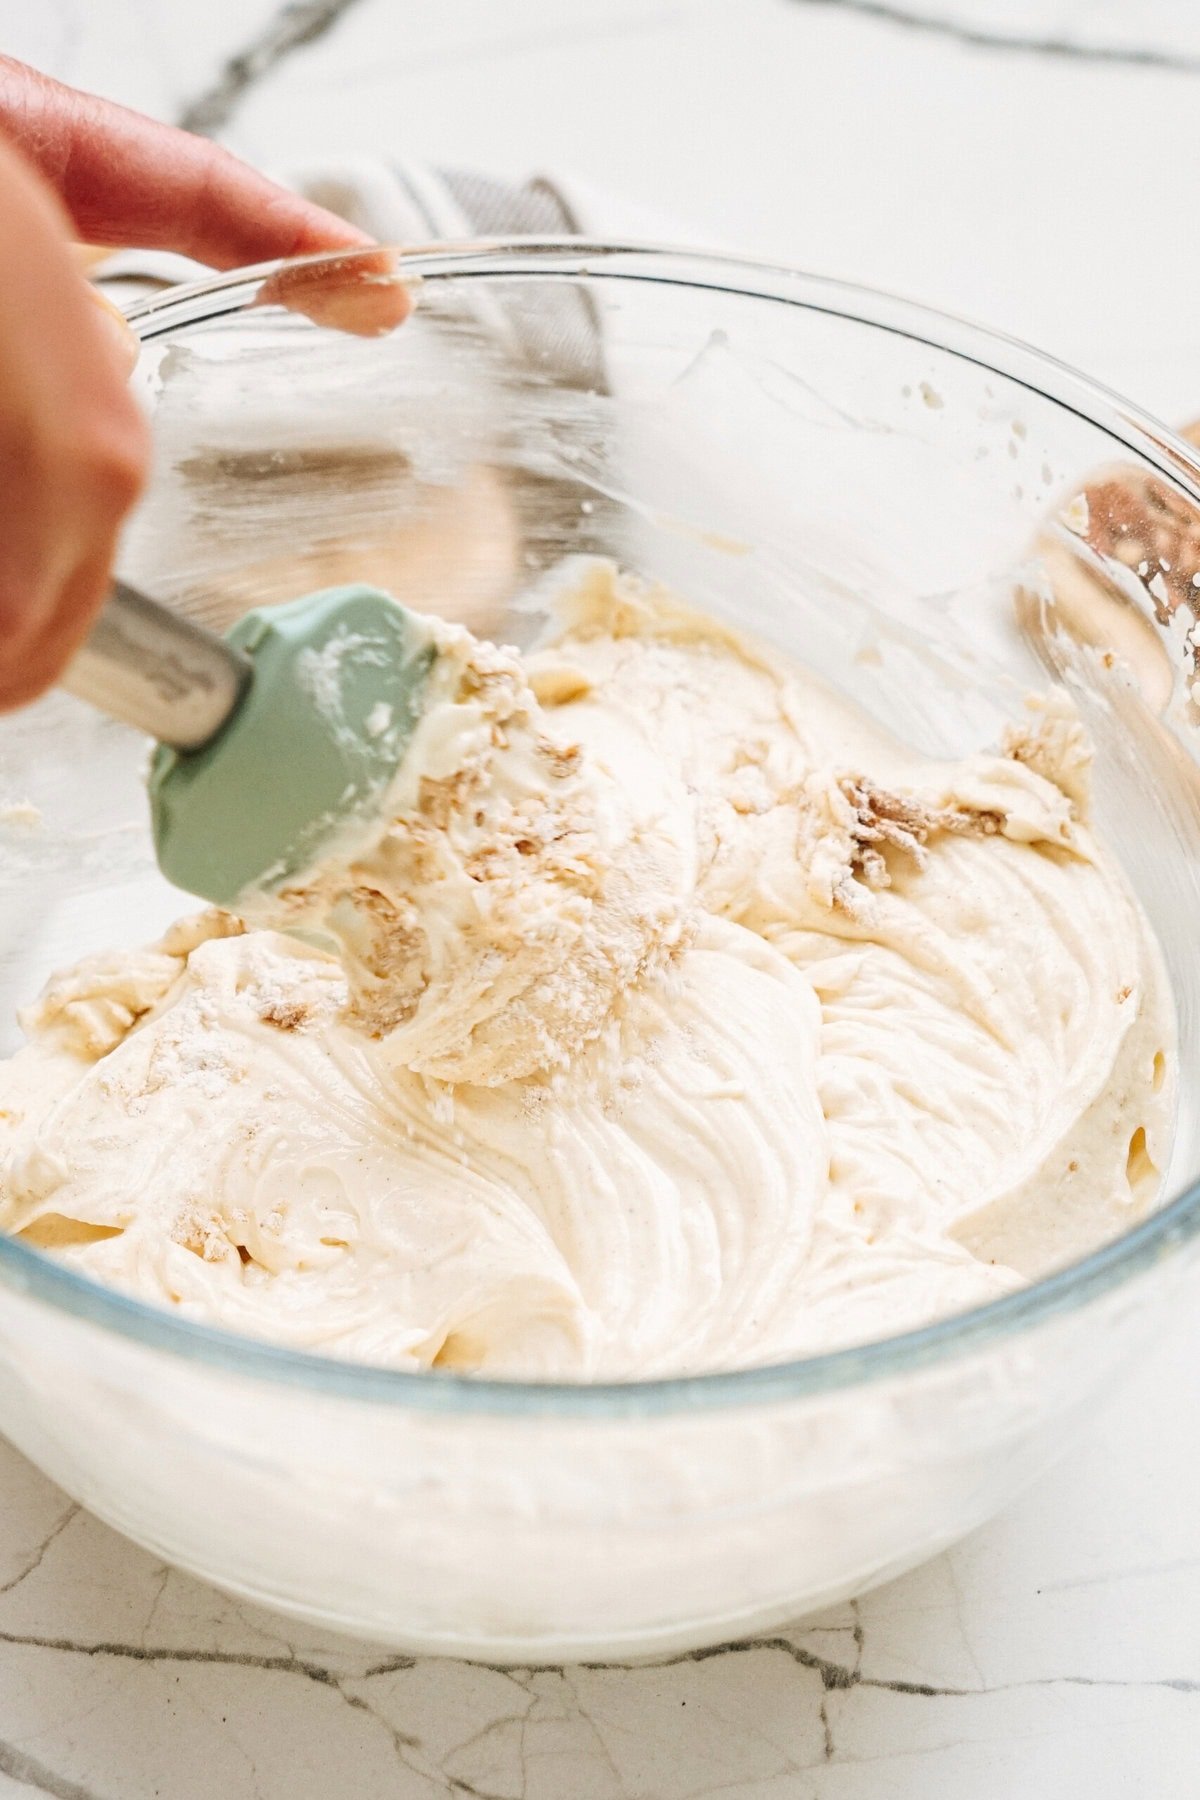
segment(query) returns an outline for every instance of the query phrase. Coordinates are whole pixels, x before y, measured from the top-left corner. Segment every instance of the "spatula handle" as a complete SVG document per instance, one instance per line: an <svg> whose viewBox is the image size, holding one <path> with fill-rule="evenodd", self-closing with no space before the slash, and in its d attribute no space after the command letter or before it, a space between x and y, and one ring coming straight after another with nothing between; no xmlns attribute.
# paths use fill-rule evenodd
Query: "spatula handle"
<svg viewBox="0 0 1200 1800"><path fill-rule="evenodd" d="M89 636L62 678L61 685L78 697L178 750L196 750L216 735L236 710L252 674L251 660L221 638L121 582L114 582L111 593Z"/></svg>

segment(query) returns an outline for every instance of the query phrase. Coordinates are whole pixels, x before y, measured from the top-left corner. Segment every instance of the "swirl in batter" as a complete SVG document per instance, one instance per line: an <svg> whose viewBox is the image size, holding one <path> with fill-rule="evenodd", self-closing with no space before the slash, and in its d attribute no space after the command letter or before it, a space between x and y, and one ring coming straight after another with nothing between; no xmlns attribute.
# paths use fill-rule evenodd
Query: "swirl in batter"
<svg viewBox="0 0 1200 1800"><path fill-rule="evenodd" d="M1002 1294L1126 1229L1156 1198L1172 1125L1173 1024L1159 956L1137 904L1089 823L1090 745L1063 696L1041 698L995 752L948 764L918 759L798 669L598 563L563 597L555 640L522 660L442 625L430 699L375 841L279 895L182 923L154 948L91 959L54 979L24 1020L30 1041L3 1073L1 1226L98 1279L196 1319L292 1345L383 1364L572 1379L623 1378L766 1362L893 1334Z"/></svg>

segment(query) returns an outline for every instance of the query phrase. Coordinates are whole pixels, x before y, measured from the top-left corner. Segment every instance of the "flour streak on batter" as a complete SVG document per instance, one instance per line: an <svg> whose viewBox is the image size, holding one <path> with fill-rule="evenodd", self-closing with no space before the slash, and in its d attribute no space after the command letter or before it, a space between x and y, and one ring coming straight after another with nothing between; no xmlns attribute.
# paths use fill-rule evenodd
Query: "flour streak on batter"
<svg viewBox="0 0 1200 1800"><path fill-rule="evenodd" d="M566 1378L627 1377L755 1363L883 1336L999 1295L1123 1230L1155 1201L1172 1125L1173 1029L1160 960L1135 901L1089 824L1089 744L1063 697L1045 696L996 751L951 764L917 759L800 671L598 563L563 596L555 641L522 660L444 626L428 706L375 841L281 895L185 923L154 948L91 959L55 979L24 1020L31 1042L2 1072L0 1224L81 1270L191 1318L358 1360ZM318 933L337 957L268 926Z"/></svg>

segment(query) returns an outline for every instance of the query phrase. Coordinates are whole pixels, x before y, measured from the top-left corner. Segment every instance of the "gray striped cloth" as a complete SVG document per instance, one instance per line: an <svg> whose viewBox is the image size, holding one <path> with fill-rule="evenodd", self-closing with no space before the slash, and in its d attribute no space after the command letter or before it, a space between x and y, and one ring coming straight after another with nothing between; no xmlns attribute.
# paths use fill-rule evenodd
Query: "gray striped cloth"
<svg viewBox="0 0 1200 1800"><path fill-rule="evenodd" d="M599 494L582 506L577 478L509 456L465 475L461 521L437 526L427 493L410 493L412 458L400 439L365 459L361 447L332 464L327 441L288 441L289 421L265 408L248 420L241 392L183 355L172 369L173 404L157 411L156 505L135 516L125 539L122 568L128 578L220 630L247 608L355 577L392 589L414 605L460 620L486 636L511 627L506 609L513 590L564 554L611 550L607 500ZM675 232L638 207L542 175L514 183L463 170L435 171L414 163L361 158L292 171L287 184L387 244L414 248L486 237L671 239ZM399 408L394 391L381 398L388 433L419 432L431 406L441 405L439 343L454 357L453 338L462 328L493 343L494 361L479 357L478 405L494 406L501 432L509 415L506 374L512 375L510 397L551 388L607 397L602 333L588 293L567 281L539 285L497 283L419 307L421 354L404 359L403 376L413 384L411 409ZM122 306L178 283L200 281L212 272L186 258L123 250L91 271L112 298ZM340 390L312 412L314 432L338 439ZM418 585L438 529L436 577L429 591ZM297 543L294 520L305 519L304 543Z"/></svg>
<svg viewBox="0 0 1200 1800"><path fill-rule="evenodd" d="M581 235L588 229L581 203L568 195L565 186L540 175L518 183L507 183L473 171L427 169L418 164L362 158L293 171L285 184L386 244L409 246L482 237L555 237ZM589 300L579 289L564 284L542 295L535 309L519 299L497 299L504 312L509 352L540 367L560 385L601 392L605 384L600 334ZM203 278L209 271L187 259L161 253L121 251L94 268L93 276L119 304L127 304L164 286ZM662 235L654 224L650 235Z"/></svg>

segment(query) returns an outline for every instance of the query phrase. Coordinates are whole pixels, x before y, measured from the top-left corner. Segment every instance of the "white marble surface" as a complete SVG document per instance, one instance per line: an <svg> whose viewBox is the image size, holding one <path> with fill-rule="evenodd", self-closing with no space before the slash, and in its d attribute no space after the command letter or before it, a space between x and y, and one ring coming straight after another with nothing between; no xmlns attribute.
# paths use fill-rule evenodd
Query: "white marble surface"
<svg viewBox="0 0 1200 1800"><path fill-rule="evenodd" d="M396 1657L307 1635L166 1570L75 1509L12 1452L0 1448L0 1800L43 1793L64 1800L432 1800L878 1800L1042 1800L1043 1795L1192 1800L1200 1789L1200 1319L1179 1319L1082 1448L999 1521L924 1569L793 1633L655 1667L506 1672ZM161 116L206 118L240 149L278 167L332 150L381 149L513 173L553 166L683 223L682 232L891 287L1034 339L1172 418L1200 415L1200 219L1191 125L1200 90L1200 10L1192 0L616 0L441 0L437 7L393 0L213 0L192 8L130 0L0 0L0 47Z"/></svg>

